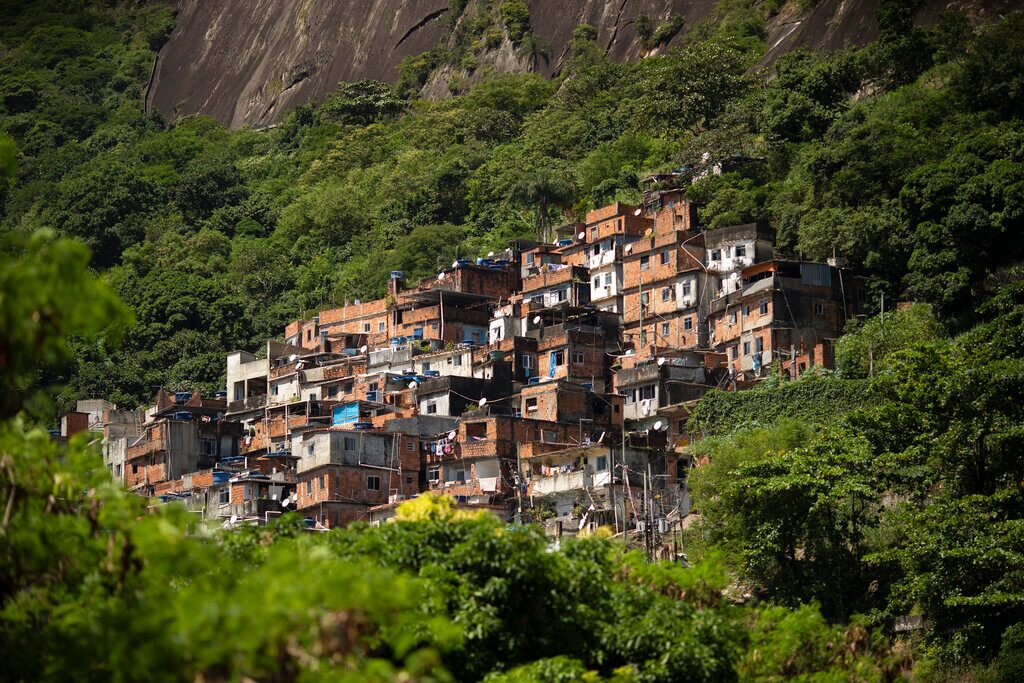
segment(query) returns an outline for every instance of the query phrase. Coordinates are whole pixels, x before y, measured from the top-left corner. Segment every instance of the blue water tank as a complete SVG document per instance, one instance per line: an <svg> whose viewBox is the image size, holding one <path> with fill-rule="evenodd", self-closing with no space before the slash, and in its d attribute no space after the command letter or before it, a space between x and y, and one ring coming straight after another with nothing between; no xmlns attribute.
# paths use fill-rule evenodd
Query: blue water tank
<svg viewBox="0 0 1024 683"><path fill-rule="evenodd" d="M224 471L214 471L212 474L213 484L220 484L227 483L231 477L231 473Z"/></svg>
<svg viewBox="0 0 1024 683"><path fill-rule="evenodd" d="M227 397L227 391L223 390L214 393L214 398L219 399L226 399Z"/></svg>
<svg viewBox="0 0 1024 683"><path fill-rule="evenodd" d="M390 272L390 279L394 280L397 279L404 279L404 272L396 270Z"/></svg>
<svg viewBox="0 0 1024 683"><path fill-rule="evenodd" d="M175 392L174 397L175 395L175 402L181 403L190 400L192 396L192 392Z"/></svg>
<svg viewBox="0 0 1024 683"><path fill-rule="evenodd" d="M562 239L558 240L557 245L560 246L568 246L572 244L572 240L567 238Z"/></svg>
<svg viewBox="0 0 1024 683"><path fill-rule="evenodd" d="M356 422L352 424L352 428L357 431L364 431L368 430L372 428L372 423L366 422Z"/></svg>

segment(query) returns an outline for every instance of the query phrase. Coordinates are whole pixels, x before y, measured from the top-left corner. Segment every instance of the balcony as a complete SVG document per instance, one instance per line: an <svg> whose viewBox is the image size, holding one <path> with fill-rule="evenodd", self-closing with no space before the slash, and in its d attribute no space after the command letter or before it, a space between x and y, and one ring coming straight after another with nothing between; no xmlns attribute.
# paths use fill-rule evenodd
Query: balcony
<svg viewBox="0 0 1024 683"><path fill-rule="evenodd" d="M540 496L579 490L594 485L594 478L590 472L586 470L577 471L546 476L534 476L530 481L530 494Z"/></svg>
<svg viewBox="0 0 1024 683"><path fill-rule="evenodd" d="M264 408L267 403L267 394L261 394L243 399L232 401L227 404L227 413L237 413Z"/></svg>

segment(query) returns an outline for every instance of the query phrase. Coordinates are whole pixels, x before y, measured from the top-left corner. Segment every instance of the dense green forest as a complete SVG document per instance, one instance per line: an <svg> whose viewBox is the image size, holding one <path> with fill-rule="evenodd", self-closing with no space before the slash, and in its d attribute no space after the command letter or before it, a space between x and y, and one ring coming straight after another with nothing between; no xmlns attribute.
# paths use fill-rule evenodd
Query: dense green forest
<svg viewBox="0 0 1024 683"><path fill-rule="evenodd" d="M84 341L77 344L73 362L48 379L68 385L62 405L84 396L104 396L126 405L149 399L154 387L220 389L226 349L254 349L291 319L335 302L381 295L391 268L426 277L457 256L476 256L615 199L637 200L637 179L646 173L739 154L766 160L698 183L689 193L710 228L763 218L776 224L782 249L816 259L840 255L872 277L876 295L930 303L955 332L973 324L977 307L1020 258L1021 184L1022 22L1014 16L976 35L953 14L933 29L910 29L911 2L883 2L881 40L860 53L786 55L769 74L750 70L764 50L765 11L741 2L724 3L720 21L692 29L681 46L661 56L623 65L606 60L587 26L578 28L567 67L555 82L532 75L497 76L443 102L428 102L375 82L345 84L321 106L302 106L269 131L229 130L204 117L170 122L140 107L154 53L173 27L173 15L157 2L134 7L79 0L77 13L66 3L38 2L5 5L0 35L6 54L0 73L5 182L0 192L3 229L21 235L46 227L82 241L92 249L93 262L136 315L119 350Z"/></svg>
<svg viewBox="0 0 1024 683"><path fill-rule="evenodd" d="M977 30L953 14L928 29L911 26L915 1L882 1L879 40L864 50L826 55L795 51L762 71L766 17L779 3L721 2L715 20L691 29L665 54L625 65L606 60L589 26L578 27L566 68L552 82L535 75L494 76L439 103L416 98L424 59L408 60L398 88L374 82L343 84L323 104L300 107L272 129L230 131L209 118L168 121L141 106L154 55L175 24L167 6L78 0L6 3L0 9L0 378L0 608L4 679L282 680L548 680L891 680L910 670L921 680L1020 680L1024 675L1024 238L1024 17L1015 14ZM701 466L691 481L701 520L686 538L693 569L645 564L608 539L581 540L551 554L537 531L458 516L442 502L424 501L403 524L307 537L288 523L207 543L190 536L184 511L145 515L143 505L94 472L96 446L77 439L63 452L34 424L85 395L134 406L156 387L220 389L227 349L253 349L296 317L333 303L382 294L389 269L426 277L457 256L476 256L615 199L636 201L642 174L698 163L705 155L764 159L697 182L688 192L709 229L761 218L774 223L782 249L813 259L839 255L870 277L877 304L912 299L917 305L855 324L837 344L838 372L703 399L692 421ZM902 634L893 625L904 616L922 616L923 629Z"/></svg>

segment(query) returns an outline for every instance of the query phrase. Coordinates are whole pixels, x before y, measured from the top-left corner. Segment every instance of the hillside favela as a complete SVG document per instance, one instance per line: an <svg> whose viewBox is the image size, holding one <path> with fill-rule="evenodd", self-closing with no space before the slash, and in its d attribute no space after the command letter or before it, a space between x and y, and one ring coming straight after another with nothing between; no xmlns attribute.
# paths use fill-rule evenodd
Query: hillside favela
<svg viewBox="0 0 1024 683"><path fill-rule="evenodd" d="M751 681L1002 683L1024 681L1024 1L995 0L21 0L0 5L0 681L648 683Z"/></svg>

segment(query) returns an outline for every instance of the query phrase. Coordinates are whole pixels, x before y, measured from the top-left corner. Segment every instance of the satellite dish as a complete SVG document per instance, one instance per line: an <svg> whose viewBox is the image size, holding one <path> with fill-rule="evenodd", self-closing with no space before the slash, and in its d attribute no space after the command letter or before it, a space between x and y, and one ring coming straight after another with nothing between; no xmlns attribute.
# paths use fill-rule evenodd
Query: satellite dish
<svg viewBox="0 0 1024 683"><path fill-rule="evenodd" d="M630 253L632 250L632 244L628 244L626 245L625 246L625 251L626 253Z"/></svg>
<svg viewBox="0 0 1024 683"><path fill-rule="evenodd" d="M635 216L637 216L641 215L642 211L642 209L641 208L637 208L634 213Z"/></svg>
<svg viewBox="0 0 1024 683"><path fill-rule="evenodd" d="M440 281L444 279L444 275L443 273L439 273L437 276L438 281Z"/></svg>
<svg viewBox="0 0 1024 683"><path fill-rule="evenodd" d="M664 357L659 357L657 360L657 365L661 366L665 364L666 360Z"/></svg>
<svg viewBox="0 0 1024 683"><path fill-rule="evenodd" d="M649 228L645 231L644 236L647 237L651 237L653 234L653 229Z"/></svg>
<svg viewBox="0 0 1024 683"><path fill-rule="evenodd" d="M533 323L536 324L540 324L541 322L541 316L538 315L533 318Z"/></svg>
<svg viewBox="0 0 1024 683"><path fill-rule="evenodd" d="M290 499L288 498L284 498L281 503L282 507L286 507L290 504Z"/></svg>
<svg viewBox="0 0 1024 683"><path fill-rule="evenodd" d="M457 435L456 431L452 430L454 431L449 432L447 436L448 440L453 440L455 439Z"/></svg>
<svg viewBox="0 0 1024 683"><path fill-rule="evenodd" d="M485 406L487 404L487 400L486 397L479 399L478 405L481 407Z"/></svg>
<svg viewBox="0 0 1024 683"><path fill-rule="evenodd" d="M458 265L458 261L453 261L451 268L456 268Z"/></svg>
<svg viewBox="0 0 1024 683"><path fill-rule="evenodd" d="M663 425L662 421L659 420L654 423L653 427L655 431L657 431L661 430Z"/></svg>
<svg viewBox="0 0 1024 683"><path fill-rule="evenodd" d="M297 354L292 354L288 357L288 361L290 362L294 362L297 358Z"/></svg>
<svg viewBox="0 0 1024 683"><path fill-rule="evenodd" d="M414 389L418 386L418 382L416 381L410 381L408 384L408 388L413 389Z"/></svg>
<svg viewBox="0 0 1024 683"><path fill-rule="evenodd" d="M362 353L366 353L368 349L368 345L364 345L360 347L360 352Z"/></svg>
<svg viewBox="0 0 1024 683"><path fill-rule="evenodd" d="M232 515L229 521L230 524L235 524L237 520L237 516L236 515Z"/></svg>
<svg viewBox="0 0 1024 683"><path fill-rule="evenodd" d="M582 232L582 231L576 235L578 240L583 240L585 237L585 232Z"/></svg>
<svg viewBox="0 0 1024 683"><path fill-rule="evenodd" d="M487 257L490 258L494 256L494 252L492 251L491 251L487 253Z"/></svg>

